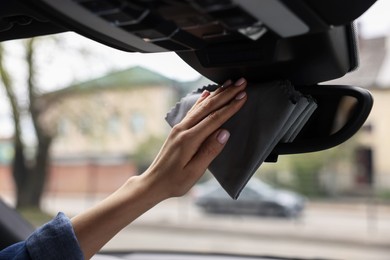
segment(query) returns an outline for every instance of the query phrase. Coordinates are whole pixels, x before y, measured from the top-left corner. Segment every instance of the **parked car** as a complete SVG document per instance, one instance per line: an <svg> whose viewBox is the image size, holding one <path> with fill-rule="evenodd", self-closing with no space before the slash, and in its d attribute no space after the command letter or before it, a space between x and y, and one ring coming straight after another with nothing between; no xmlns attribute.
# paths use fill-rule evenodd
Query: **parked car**
<svg viewBox="0 0 390 260"><path fill-rule="evenodd" d="M278 189L258 179L253 178L248 183L237 200L233 200L222 188L217 182L213 179L204 184L198 185L195 190L194 194L195 198L195 204L204 210L208 213L222 213L245 214L267 216L290 217L297 217L301 215L304 209L305 201L304 197L294 192L283 189Z"/></svg>

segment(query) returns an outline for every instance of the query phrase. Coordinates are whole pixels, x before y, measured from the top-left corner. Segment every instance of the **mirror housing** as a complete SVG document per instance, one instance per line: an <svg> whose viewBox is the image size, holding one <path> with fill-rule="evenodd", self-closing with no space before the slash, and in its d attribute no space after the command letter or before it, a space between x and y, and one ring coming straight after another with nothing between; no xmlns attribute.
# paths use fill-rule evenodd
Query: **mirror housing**
<svg viewBox="0 0 390 260"><path fill-rule="evenodd" d="M369 115L373 105L373 99L371 94L368 90L353 86L335 85L318 85L314 86L296 86L297 90L306 95L310 95L317 101L318 107L294 141L290 143L280 143L275 147L266 161L269 162L276 162L279 155L288 154L295 154L319 151L331 148L344 142L350 138L359 130L366 120ZM353 98L355 102L344 107L342 101L349 97ZM344 123L340 126L337 126L340 117Z"/></svg>
<svg viewBox="0 0 390 260"><path fill-rule="evenodd" d="M341 77L358 67L358 53L356 49L356 40L354 24L342 26L334 27L326 31L288 38L279 38L272 34L265 35L261 40L254 42L244 42L231 44L227 43L215 44L206 48L194 51L187 51L177 52L178 56L204 76L215 82L221 84L228 78L233 79L243 77L250 82L263 82L283 79L287 79L294 85L312 85Z"/></svg>

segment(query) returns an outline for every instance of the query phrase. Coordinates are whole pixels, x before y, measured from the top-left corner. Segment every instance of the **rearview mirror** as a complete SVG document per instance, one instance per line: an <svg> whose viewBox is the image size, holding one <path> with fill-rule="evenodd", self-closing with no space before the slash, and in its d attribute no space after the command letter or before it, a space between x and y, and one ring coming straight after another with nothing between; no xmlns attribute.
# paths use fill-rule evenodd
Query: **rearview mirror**
<svg viewBox="0 0 390 260"><path fill-rule="evenodd" d="M287 154L294 154L311 152L323 150L339 145L353 136L361 127L367 118L373 105L373 100L372 96L368 90L357 87L336 85L318 85L314 86L296 87L297 90L306 95L311 95L317 101L318 107L294 141L290 143L279 143L270 154L266 161L271 162L276 162L278 155Z"/></svg>

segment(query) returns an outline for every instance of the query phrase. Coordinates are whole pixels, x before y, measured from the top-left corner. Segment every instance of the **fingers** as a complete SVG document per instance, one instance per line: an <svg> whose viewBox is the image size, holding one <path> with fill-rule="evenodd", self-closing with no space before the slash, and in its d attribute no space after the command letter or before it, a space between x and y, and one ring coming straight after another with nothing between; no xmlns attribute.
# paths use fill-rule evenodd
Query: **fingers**
<svg viewBox="0 0 390 260"><path fill-rule="evenodd" d="M192 109L180 123L174 126L168 138L156 158L148 169L145 176L149 176L149 182L152 186L156 185L161 191L168 191L163 197L181 196L187 192L202 175L213 160L223 149L230 136L229 132L219 128L223 124L241 108L247 99L245 91L246 83L245 79L240 79L234 85L229 81L213 93L207 91L203 92Z"/></svg>
<svg viewBox="0 0 390 260"><path fill-rule="evenodd" d="M201 102L197 102L197 104L192 108L190 113L184 118L180 124L184 129L189 129L196 125L200 122L211 113L218 110L222 107L227 104L233 99L241 92L245 89L246 85L246 80L242 78L232 86L220 88L213 93L205 97L201 97Z"/></svg>
<svg viewBox="0 0 390 260"><path fill-rule="evenodd" d="M194 148L190 151L186 151L193 153L183 153L183 157L185 156L190 163L199 150L203 150L203 144L209 137L211 135L219 129L223 123L224 123L238 111L244 104L247 98L246 93L243 91L237 94L229 103L225 105L221 108L216 111L212 112L200 122L191 128L186 130L185 131L185 135L190 138L186 138L187 144ZM221 143L224 139L218 139ZM210 155L213 153L207 152L205 153ZM203 166L207 168L208 164ZM211 161L214 157L209 158ZM207 147L206 150L210 150Z"/></svg>
<svg viewBox="0 0 390 260"><path fill-rule="evenodd" d="M216 95L221 92L225 90L229 87L233 85L233 81L229 79L230 80L225 81L217 90L212 93L214 95Z"/></svg>
<svg viewBox="0 0 390 260"><path fill-rule="evenodd" d="M211 95L210 91L206 90L204 90L201 95L196 102L187 113L188 114L190 114L197 106L199 104L209 96Z"/></svg>
<svg viewBox="0 0 390 260"><path fill-rule="evenodd" d="M243 106L247 98L246 92L242 91L236 95L234 99L229 103L218 110L211 113L200 122L189 130L189 132L193 132L192 136L194 136L193 141L195 142L199 142L207 138L208 136L219 128Z"/></svg>
<svg viewBox="0 0 390 260"><path fill-rule="evenodd" d="M232 80L228 79L230 80L225 81L217 90L212 93L209 92L211 91L205 90L203 91L201 95L196 102L188 112L187 114L190 114L197 106L199 104L209 96L211 95L215 95L224 90L233 84Z"/></svg>
<svg viewBox="0 0 390 260"><path fill-rule="evenodd" d="M224 129L220 129L207 138L198 150L192 159L186 167L194 167L195 169L199 169L200 175L206 170L208 166L222 150L230 137L230 133Z"/></svg>

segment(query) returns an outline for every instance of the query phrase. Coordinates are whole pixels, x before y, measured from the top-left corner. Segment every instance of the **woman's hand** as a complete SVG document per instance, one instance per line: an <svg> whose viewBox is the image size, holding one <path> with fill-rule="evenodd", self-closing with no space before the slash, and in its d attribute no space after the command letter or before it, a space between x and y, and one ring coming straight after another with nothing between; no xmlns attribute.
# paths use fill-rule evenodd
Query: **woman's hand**
<svg viewBox="0 0 390 260"><path fill-rule="evenodd" d="M245 88L247 83L244 79L240 79L234 84L229 81L212 93L205 91L201 96L182 121L173 128L161 150L152 164L143 176L148 182L150 186L150 190L154 192L156 196L161 196L161 199L184 195L196 182L204 173L207 168L212 161L222 150L230 135L228 131L220 128L223 123L224 123L240 109L245 102L246 98Z"/></svg>
<svg viewBox="0 0 390 260"><path fill-rule="evenodd" d="M203 174L211 162L222 150L229 137L229 133L219 127L241 108L246 99L245 87L247 82L243 79L239 79L234 85L229 81L212 93L204 92L182 121L174 127L162 148L153 163L144 174L130 178L125 184L107 198L90 209L72 218L73 228L84 256L87 260L91 257L114 236L122 229L158 203L169 197L184 195L196 182Z"/></svg>

